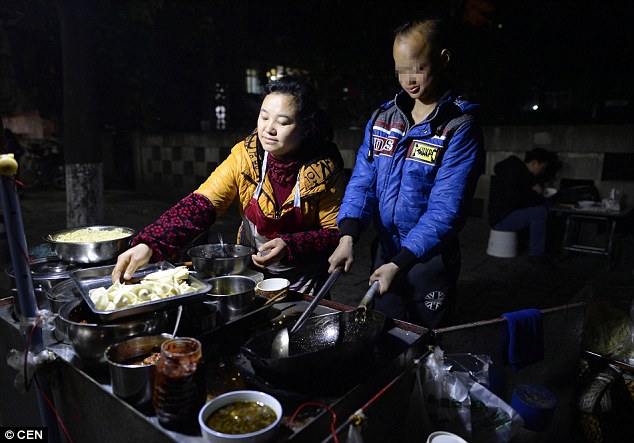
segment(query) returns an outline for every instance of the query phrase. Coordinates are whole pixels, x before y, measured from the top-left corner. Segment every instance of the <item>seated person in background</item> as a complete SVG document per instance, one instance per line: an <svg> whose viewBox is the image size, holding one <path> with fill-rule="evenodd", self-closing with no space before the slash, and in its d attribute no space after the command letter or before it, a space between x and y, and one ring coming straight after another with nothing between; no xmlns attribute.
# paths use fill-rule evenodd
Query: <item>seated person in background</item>
<svg viewBox="0 0 634 443"><path fill-rule="evenodd" d="M551 152L542 148L536 148L526 153L524 161L513 155L498 163L494 167L495 175L491 177L489 205L489 224L493 229L503 231L517 231L529 226L529 238L530 242L529 259L539 262L547 260L545 256L547 209L545 203L543 183L554 174L561 165L556 153Z"/></svg>

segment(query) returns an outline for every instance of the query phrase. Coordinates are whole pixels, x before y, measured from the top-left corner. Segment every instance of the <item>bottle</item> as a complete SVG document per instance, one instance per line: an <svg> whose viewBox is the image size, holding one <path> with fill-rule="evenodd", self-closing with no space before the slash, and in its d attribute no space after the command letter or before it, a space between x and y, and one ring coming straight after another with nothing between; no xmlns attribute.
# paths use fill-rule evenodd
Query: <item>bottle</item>
<svg viewBox="0 0 634 443"><path fill-rule="evenodd" d="M206 399L205 371L203 367L201 342L193 338L175 338L164 342L161 347L161 356L156 365L153 398L153 406L160 424L167 429L188 434L196 434L199 429L197 416Z"/></svg>

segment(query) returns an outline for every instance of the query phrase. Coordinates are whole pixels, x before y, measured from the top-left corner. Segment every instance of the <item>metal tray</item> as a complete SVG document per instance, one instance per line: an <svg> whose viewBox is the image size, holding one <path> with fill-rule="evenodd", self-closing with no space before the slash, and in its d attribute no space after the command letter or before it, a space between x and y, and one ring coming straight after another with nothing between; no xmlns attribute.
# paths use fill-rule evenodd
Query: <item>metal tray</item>
<svg viewBox="0 0 634 443"><path fill-rule="evenodd" d="M70 275L90 309L104 321L110 321L130 316L151 312L184 302L188 303L200 300L211 288L211 284L190 274L186 282L196 289L194 292L170 297L110 311L99 310L89 296L89 290L101 287L108 287L112 285L111 275L115 265L75 270ZM133 278L141 279L151 273L161 270L174 268L176 266L164 261L146 265L138 269Z"/></svg>

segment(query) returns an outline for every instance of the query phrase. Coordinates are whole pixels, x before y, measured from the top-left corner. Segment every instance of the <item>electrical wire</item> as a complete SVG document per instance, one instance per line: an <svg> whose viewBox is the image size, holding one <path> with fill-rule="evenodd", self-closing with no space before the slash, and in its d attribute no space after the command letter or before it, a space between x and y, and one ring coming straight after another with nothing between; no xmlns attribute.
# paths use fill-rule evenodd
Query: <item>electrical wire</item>
<svg viewBox="0 0 634 443"><path fill-rule="evenodd" d="M327 410L332 416L332 421L330 429L335 443L339 443L339 442L335 427L337 418L336 413L328 406L324 404L316 402L305 402L300 405L295 411L291 417L289 421L289 426L291 425L298 414L305 406L315 406Z"/></svg>

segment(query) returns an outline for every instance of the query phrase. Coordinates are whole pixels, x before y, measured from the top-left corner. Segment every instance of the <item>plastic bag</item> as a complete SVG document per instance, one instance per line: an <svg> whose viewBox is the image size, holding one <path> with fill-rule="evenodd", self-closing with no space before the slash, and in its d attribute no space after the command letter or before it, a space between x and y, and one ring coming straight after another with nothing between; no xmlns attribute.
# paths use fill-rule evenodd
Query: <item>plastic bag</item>
<svg viewBox="0 0 634 443"><path fill-rule="evenodd" d="M429 415L435 430L442 430L454 433L473 443L505 443L510 441L523 425L522 417L510 406L485 387L489 358L477 358L486 365L475 368L454 367L456 360L448 356L446 360L442 349L436 347L428 357L425 364L426 371L423 389Z"/></svg>

